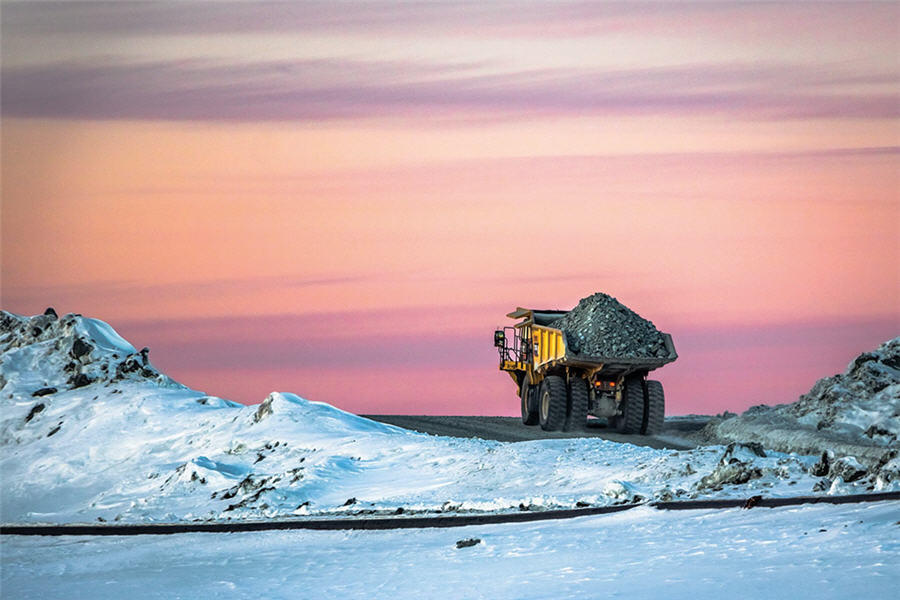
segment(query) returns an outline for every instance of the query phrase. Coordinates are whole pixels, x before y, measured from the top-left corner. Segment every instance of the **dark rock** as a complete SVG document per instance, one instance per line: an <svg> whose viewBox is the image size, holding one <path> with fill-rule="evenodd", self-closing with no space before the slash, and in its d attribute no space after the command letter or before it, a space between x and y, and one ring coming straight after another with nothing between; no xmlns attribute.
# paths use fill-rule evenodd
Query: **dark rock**
<svg viewBox="0 0 900 600"><path fill-rule="evenodd" d="M116 371L115 379L123 379L127 374L136 372L142 370L143 368L138 357L132 355L127 358L117 366Z"/></svg>
<svg viewBox="0 0 900 600"><path fill-rule="evenodd" d="M49 307L44 311L44 315L52 317L53 319L57 319L58 315L53 307Z"/></svg>
<svg viewBox="0 0 900 600"><path fill-rule="evenodd" d="M813 487L813 491L816 492L826 491L831 487L831 482L828 478L823 478L816 482L816 483Z"/></svg>
<svg viewBox="0 0 900 600"><path fill-rule="evenodd" d="M76 338L73 343L72 349L71 353L74 358L78 359L88 354L93 350L93 346L84 340L80 338Z"/></svg>
<svg viewBox="0 0 900 600"><path fill-rule="evenodd" d="M34 337L37 337L41 335L42 331L42 329L38 327L34 327L31 332Z"/></svg>
<svg viewBox="0 0 900 600"><path fill-rule="evenodd" d="M89 385L93 383L93 379L89 376L83 373L79 373L71 379L71 384L74 388L78 388L83 387Z"/></svg>
<svg viewBox="0 0 900 600"><path fill-rule="evenodd" d="M30 422L36 415L44 410L45 406L43 403L39 403L32 407L32 408L28 414L25 418L25 423Z"/></svg>
<svg viewBox="0 0 900 600"><path fill-rule="evenodd" d="M55 393L58 391L56 387L45 387L37 390L32 393L32 397L38 397L47 395Z"/></svg>
<svg viewBox="0 0 900 600"><path fill-rule="evenodd" d="M47 437L50 437L57 433L61 428L62 423L60 423L50 431L47 435Z"/></svg>
<svg viewBox="0 0 900 600"><path fill-rule="evenodd" d="M884 428L878 425L873 424L865 430L864 434L868 437L873 439L877 436L885 437L891 440L896 440L896 435Z"/></svg>
<svg viewBox="0 0 900 600"><path fill-rule="evenodd" d="M831 460L833 459L833 455L828 451L823 451L821 458L810 470L810 474L817 477L824 477L829 473L831 466Z"/></svg>
<svg viewBox="0 0 900 600"><path fill-rule="evenodd" d="M19 324L19 322L12 314L5 311L1 311L0 314L0 330L4 333L9 333L16 329Z"/></svg>
<svg viewBox="0 0 900 600"><path fill-rule="evenodd" d="M344 506L349 506L353 505L357 503L357 500L354 496L353 498L349 498L343 505Z"/></svg>
<svg viewBox="0 0 900 600"><path fill-rule="evenodd" d="M475 546L483 542L478 538L468 538L466 539L458 540L456 543L456 548L458 549Z"/></svg>
<svg viewBox="0 0 900 600"><path fill-rule="evenodd" d="M140 354L142 361L142 362L145 367L148 363L148 356L150 351L148 347L145 347L141 349Z"/></svg>

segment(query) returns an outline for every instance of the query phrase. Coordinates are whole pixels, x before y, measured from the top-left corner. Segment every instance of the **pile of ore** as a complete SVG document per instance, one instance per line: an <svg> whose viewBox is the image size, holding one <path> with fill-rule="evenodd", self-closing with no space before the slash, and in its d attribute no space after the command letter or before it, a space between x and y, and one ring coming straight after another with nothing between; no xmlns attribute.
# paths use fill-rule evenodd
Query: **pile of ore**
<svg viewBox="0 0 900 600"><path fill-rule="evenodd" d="M668 356L664 335L649 321L644 319L609 295L602 293L597 293L581 300L576 307L551 325L563 331L566 337L567 348L576 354L589 357L644 358L660 358Z"/></svg>

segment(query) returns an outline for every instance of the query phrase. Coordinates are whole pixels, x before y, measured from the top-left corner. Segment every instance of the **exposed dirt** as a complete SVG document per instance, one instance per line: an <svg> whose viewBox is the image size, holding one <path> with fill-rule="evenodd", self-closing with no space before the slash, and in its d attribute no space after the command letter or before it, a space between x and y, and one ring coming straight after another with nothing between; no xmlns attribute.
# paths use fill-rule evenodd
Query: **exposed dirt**
<svg viewBox="0 0 900 600"><path fill-rule="evenodd" d="M403 415L362 415L368 418L412 430L435 435L486 439L507 442L514 442L547 439L593 437L654 448L687 449L698 446L682 437L687 434L700 430L706 423L709 417L678 418L666 421L663 432L660 436L625 435L607 427L603 420L590 420L587 427L582 431L560 432L547 432L538 427L525 426L519 417Z"/></svg>

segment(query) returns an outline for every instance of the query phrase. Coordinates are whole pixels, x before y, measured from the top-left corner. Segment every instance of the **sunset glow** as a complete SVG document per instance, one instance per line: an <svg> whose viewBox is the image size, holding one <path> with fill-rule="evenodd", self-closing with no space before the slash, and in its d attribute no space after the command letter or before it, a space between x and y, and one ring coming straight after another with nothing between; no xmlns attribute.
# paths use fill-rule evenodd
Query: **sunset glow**
<svg viewBox="0 0 900 600"><path fill-rule="evenodd" d="M517 414L514 386L498 369L491 334L515 306L568 309L595 290L610 293L672 335L681 358L657 374L666 386L668 413L737 411L754 404L792 402L821 377L841 371L854 356L900 333L900 14L897 3L432 4L329 3L2 3L2 309L34 315L48 306L104 319L138 347L148 345L154 365L190 387L251 404L277 389L364 413Z"/></svg>

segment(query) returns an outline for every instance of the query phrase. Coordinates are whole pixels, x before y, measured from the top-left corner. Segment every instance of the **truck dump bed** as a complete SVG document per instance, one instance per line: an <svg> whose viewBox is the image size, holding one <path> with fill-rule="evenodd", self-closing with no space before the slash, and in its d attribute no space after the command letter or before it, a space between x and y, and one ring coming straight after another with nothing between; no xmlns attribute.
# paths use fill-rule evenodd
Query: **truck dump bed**
<svg viewBox="0 0 900 600"><path fill-rule="evenodd" d="M664 357L642 357L638 358L624 357L594 357L579 355L567 350L562 359L561 364L586 367L602 367L599 373L604 376L614 377L623 374L639 371L652 371L676 360L677 356L671 336L667 332L664 336L668 355Z"/></svg>
<svg viewBox="0 0 900 600"><path fill-rule="evenodd" d="M575 366L585 368L606 377L616 377L634 372L648 372L661 367L677 359L677 354L670 334L663 334L665 343L666 355L661 357L589 356L573 352L566 343L566 335L562 330L554 327L555 322L570 311L528 309L520 307L506 316L523 320L514 326L519 339L523 340L520 345L523 351L530 352L534 367L538 369L550 368L558 366Z"/></svg>

